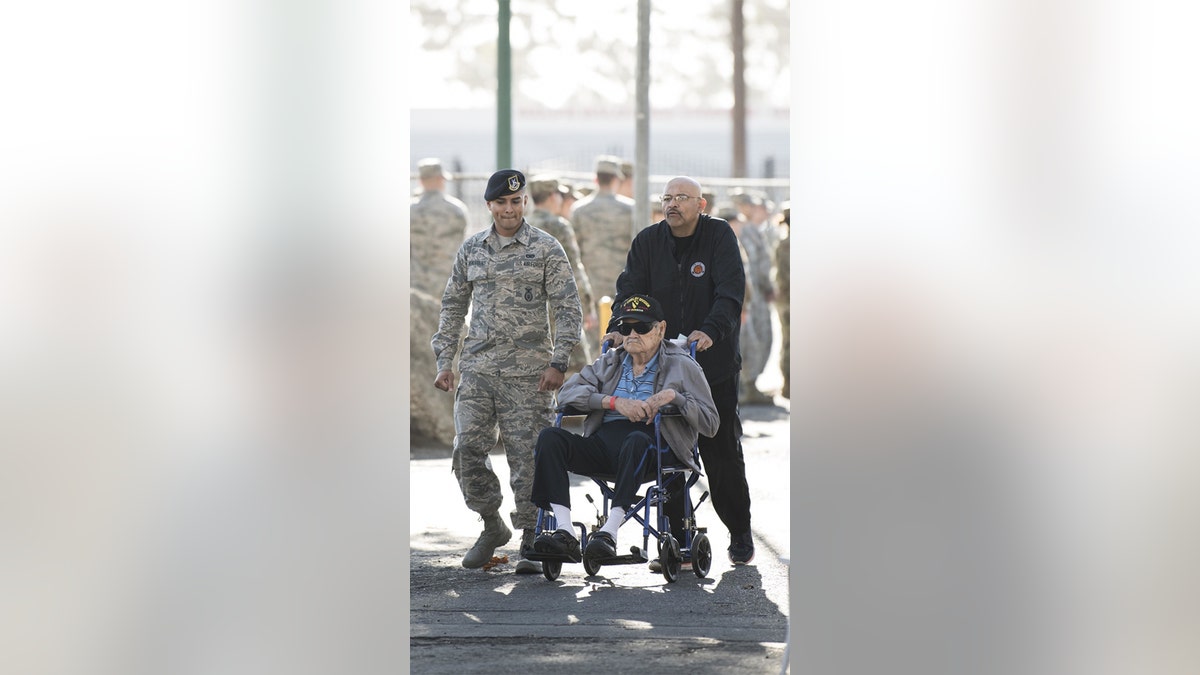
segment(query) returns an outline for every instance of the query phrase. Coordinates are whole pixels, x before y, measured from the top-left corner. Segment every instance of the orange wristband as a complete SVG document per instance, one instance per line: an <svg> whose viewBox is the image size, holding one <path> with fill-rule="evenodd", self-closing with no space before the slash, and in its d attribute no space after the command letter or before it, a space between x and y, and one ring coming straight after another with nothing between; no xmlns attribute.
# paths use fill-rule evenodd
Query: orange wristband
<svg viewBox="0 0 1200 675"><path fill-rule="evenodd" d="M610 396L609 409L615 411L616 409L616 397L614 396Z"/></svg>

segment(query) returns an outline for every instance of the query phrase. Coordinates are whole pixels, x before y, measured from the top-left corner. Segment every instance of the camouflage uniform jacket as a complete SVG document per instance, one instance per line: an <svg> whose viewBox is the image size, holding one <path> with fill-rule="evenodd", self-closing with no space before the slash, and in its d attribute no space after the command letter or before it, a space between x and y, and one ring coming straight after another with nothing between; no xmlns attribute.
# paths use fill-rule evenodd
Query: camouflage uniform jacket
<svg viewBox="0 0 1200 675"><path fill-rule="evenodd" d="M458 250L451 275L443 297L438 332L433 336L432 345L439 371L451 370L468 308L472 314L459 365L460 371L496 376L539 376L551 363L568 364L570 351L580 338L582 318L577 289L563 247L549 235L530 226L526 220L517 231L512 242L502 248L494 226L467 239ZM551 344L550 313L554 318L553 349Z"/></svg>
<svg viewBox="0 0 1200 675"><path fill-rule="evenodd" d="M455 254L469 230L468 210L462 201L439 191L427 191L412 200L410 207L410 263L411 287L438 297L443 293L453 265Z"/></svg>
<svg viewBox="0 0 1200 675"><path fill-rule="evenodd" d="M690 453L700 434L710 438L718 431L720 419L704 372L691 356L688 349L664 339L659 346L658 355L659 368L654 385L655 394L666 388L674 389L679 394L673 404L678 408L680 416L663 416L661 427L662 435L678 459L693 470L699 471ZM565 382L558 396L559 404L589 412L583 424L583 436L589 436L597 431L603 423L605 413L603 399L614 392L619 382L626 353L622 347L609 350L593 363L588 365Z"/></svg>
<svg viewBox="0 0 1200 675"><path fill-rule="evenodd" d="M528 219L529 223L534 227L542 230L553 236L563 247L572 268L581 300L584 306L595 312L595 299L587 272L582 260L574 228L568 220L541 208L535 207Z"/></svg>
<svg viewBox="0 0 1200 675"><path fill-rule="evenodd" d="M763 234L755 224L744 224L738 238L744 248L749 259L749 265L746 269L747 276L751 281L758 296L766 296L775 292L774 284L772 278L772 269L774 260L773 247L769 246Z"/></svg>
<svg viewBox="0 0 1200 675"><path fill-rule="evenodd" d="M615 297L616 281L623 270L633 237L632 228L634 213L634 204L632 200L618 194L597 192L577 202L572 208L571 218L583 259L591 280L594 292L602 296L607 295Z"/></svg>

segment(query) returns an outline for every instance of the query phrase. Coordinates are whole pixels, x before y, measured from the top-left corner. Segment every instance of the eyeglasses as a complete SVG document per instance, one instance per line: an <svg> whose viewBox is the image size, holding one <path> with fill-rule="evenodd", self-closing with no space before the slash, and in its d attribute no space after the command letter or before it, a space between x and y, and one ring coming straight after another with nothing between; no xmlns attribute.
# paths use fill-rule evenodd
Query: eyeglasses
<svg viewBox="0 0 1200 675"><path fill-rule="evenodd" d="M665 204L669 204L673 201L680 204L683 204L692 199L699 199L699 198L684 194L674 195L665 194L660 196L660 200Z"/></svg>
<svg viewBox="0 0 1200 675"><path fill-rule="evenodd" d="M653 329L657 322L623 322L616 327L618 332L624 336L628 336L631 332L635 332L640 335L644 335Z"/></svg>

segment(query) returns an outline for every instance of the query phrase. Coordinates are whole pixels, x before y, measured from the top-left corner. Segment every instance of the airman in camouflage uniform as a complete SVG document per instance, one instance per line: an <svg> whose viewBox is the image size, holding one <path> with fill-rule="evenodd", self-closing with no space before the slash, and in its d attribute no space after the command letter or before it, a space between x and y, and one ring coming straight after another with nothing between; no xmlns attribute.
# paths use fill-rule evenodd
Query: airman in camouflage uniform
<svg viewBox="0 0 1200 675"><path fill-rule="evenodd" d="M790 250L791 246L790 235L790 203L784 202L781 222L779 227L780 237L775 250L778 287L776 306L781 320L782 336L780 363L783 379L782 396L790 400Z"/></svg>
<svg viewBox="0 0 1200 675"><path fill-rule="evenodd" d="M562 199L559 180L548 176L534 176L529 183L529 193L534 205L528 219L530 225L552 235L563 247L570 262L580 297L583 313L583 332L595 331L598 323L597 307L586 270L583 264L573 226L568 220L557 215ZM572 351L568 373L578 372L583 366L592 362L594 357L588 340L581 339Z"/></svg>
<svg viewBox="0 0 1200 675"><path fill-rule="evenodd" d="M745 223L737 232L739 241L746 251L749 261L745 273L753 288L753 300L748 309L748 317L753 329L754 344L743 347L743 378L747 386L742 389L742 399L748 403L770 403L772 399L758 390L754 382L765 368L773 342L773 332L770 312L776 293L772 272L774 260L773 250L768 248L761 230L755 223L746 219ZM735 197L735 202L744 204L743 199L748 200L751 207L762 207L762 201L758 196L744 195Z"/></svg>
<svg viewBox="0 0 1200 675"><path fill-rule="evenodd" d="M417 164L423 193L412 200L410 208L410 263L411 287L440 299L450 274L456 252L469 230L468 210L463 202L445 193L445 182L453 177L444 171L439 160L431 158L422 160Z"/></svg>
<svg viewBox="0 0 1200 675"><path fill-rule="evenodd" d="M516 569L517 573L538 573L541 566L524 558L533 538L537 510L530 501L534 465L533 451L538 433L552 423L552 395L561 386L571 350L581 335L581 311L575 282L564 248L549 235L529 225L524 218L526 177L518 171L508 169L493 173L484 195L493 217L492 228L469 237L458 250L442 300L440 323L431 343L439 371L434 385L445 392L454 389L453 366L468 309L472 313L458 366L463 378L457 388L454 408L456 435L451 463L467 506L482 515L486 528L462 561L463 567L478 568L490 561L494 549L508 542L512 534L498 513L503 500L499 480L491 469L488 455L499 437L507 457L516 507L510 514L512 524L524 531ZM554 328L552 345L550 322L552 315Z"/></svg>
<svg viewBox="0 0 1200 675"><path fill-rule="evenodd" d="M755 306L764 302L758 293L749 273L753 267L745 245L743 232L750 227L732 205L723 205L717 209L717 217L726 220L738 237L738 246L744 270L748 271L745 280L745 289L739 334L739 347L743 356L741 369L739 373L739 400L744 403L758 402L752 392L757 392L756 381L759 371L753 371L755 361L762 352L762 341L751 318L755 310Z"/></svg>
<svg viewBox="0 0 1200 675"><path fill-rule="evenodd" d="M623 175L620 168L620 159L602 155L597 161L596 176L598 190L575 203L570 220L574 226L584 264L589 274L593 290L598 297L606 296L615 297L617 280L624 268L633 237L634 201L618 194L616 190Z"/></svg>

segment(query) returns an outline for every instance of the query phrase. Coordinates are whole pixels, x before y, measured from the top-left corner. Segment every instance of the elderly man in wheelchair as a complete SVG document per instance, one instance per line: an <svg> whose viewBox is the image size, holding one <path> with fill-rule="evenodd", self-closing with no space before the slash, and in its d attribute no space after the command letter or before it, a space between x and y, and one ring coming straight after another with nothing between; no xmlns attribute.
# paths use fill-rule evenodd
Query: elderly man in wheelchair
<svg viewBox="0 0 1200 675"><path fill-rule="evenodd" d="M616 559L618 530L636 500L640 484L662 478L659 459L654 458L656 434L669 446L673 466L699 472L693 451L699 434L710 437L718 430L719 418L705 376L688 349L663 338L667 326L658 300L648 296L634 294L615 308L618 330L624 337L622 346L609 350L565 383L559 393L559 405L586 414L582 436L557 427L544 428L537 440L531 501L553 516L558 528L537 537L533 545L536 559L574 562L609 561ZM601 529L586 538L585 552L572 531L568 472L613 479L612 505ZM591 575L599 565L585 565Z"/></svg>

